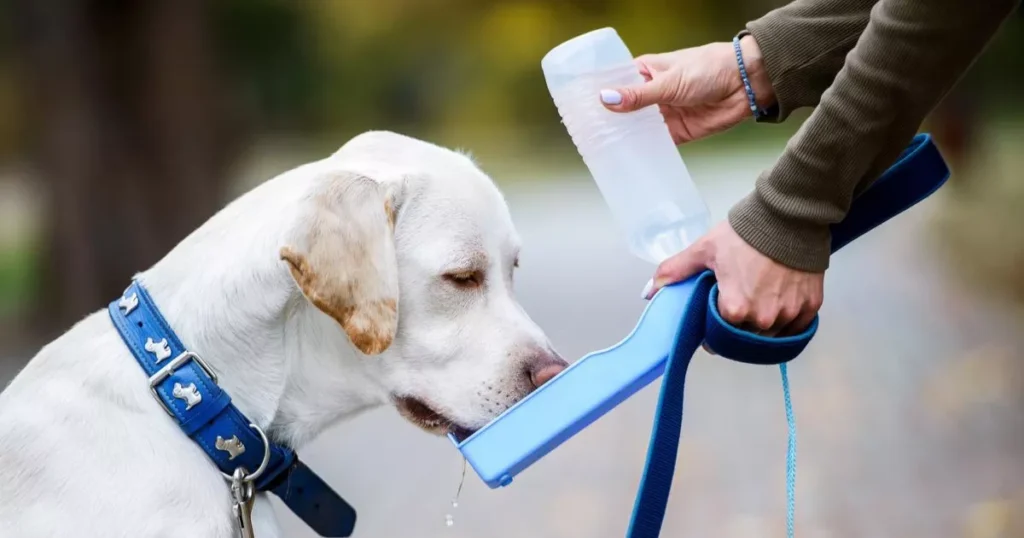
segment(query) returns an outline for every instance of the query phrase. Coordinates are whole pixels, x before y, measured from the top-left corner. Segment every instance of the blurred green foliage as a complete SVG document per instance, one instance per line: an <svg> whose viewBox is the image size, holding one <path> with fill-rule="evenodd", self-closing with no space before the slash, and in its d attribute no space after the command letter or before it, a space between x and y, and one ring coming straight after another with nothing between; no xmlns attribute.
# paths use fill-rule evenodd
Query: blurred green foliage
<svg viewBox="0 0 1024 538"><path fill-rule="evenodd" d="M258 133L318 140L328 145L362 130L384 128L399 130L443 143L542 149L571 150L546 91L538 62L549 49L569 37L603 26L615 26L635 54L664 51L730 38L744 23L785 2L777 0L743 0L728 2L665 0L218 0L211 2L213 26L220 63L235 102ZM971 89L979 102L993 109L1013 98L1024 66L1024 27L1017 18L999 37L971 75ZM23 118L18 115L17 65L0 40L0 156L18 155Z"/></svg>
<svg viewBox="0 0 1024 538"><path fill-rule="evenodd" d="M666 51L729 38L747 22L786 2L782 0L735 0L731 2L657 0L209 0L209 21L221 85L244 123L239 126L280 151L283 140L296 140L302 154L323 155L357 132L373 129L395 130L447 145L463 147L487 159L487 169L501 178L504 166L514 166L516 177L530 177L533 170L551 170L553 163L567 161L579 166L574 149L549 98L539 64L544 54L558 43L581 33L608 25L616 28L635 54ZM1024 67L1024 15L1007 24L963 82L970 114L974 119L1022 117L1017 101ZM0 159L0 174L28 161L26 141L31 119L25 109L24 66L11 41L10 0L0 0ZM792 135L807 112L803 111L782 126L744 124L729 132L688 146L684 153L716 148L736 152L736 142L762 143ZM14 304L28 287L34 259L20 243L11 250L0 249L0 303ZM249 155L249 160L274 160L274 155ZM295 156L288 156L280 168L290 166Z"/></svg>
<svg viewBox="0 0 1024 538"><path fill-rule="evenodd" d="M329 145L363 130L386 128L457 145L509 146L542 149L555 142L559 150L572 149L547 94L539 64L544 53L567 38L603 26L614 26L637 55L730 38L745 22L781 2L746 0L729 4L659 0L610 1L474 0L220 0L211 3L213 31L221 66L236 106L262 135L297 137ZM20 133L26 118L18 116L18 65L0 42L0 118L0 156L17 156L22 150Z"/></svg>
<svg viewBox="0 0 1024 538"><path fill-rule="evenodd" d="M766 0L727 2L663 0L351 0L296 2L232 0L219 4L220 35L230 56L227 63L245 83L244 95L251 98L272 129L314 130L335 139L368 129L387 127L447 143L508 144L545 149L551 142L568 144L546 90L538 62L549 49L572 36L603 26L614 26L635 54L664 51L730 38L744 23L785 2ZM972 74L971 87L980 103L1006 102L1015 97L1007 78L1024 70L1024 31L1018 21L1008 27Z"/></svg>
<svg viewBox="0 0 1024 538"><path fill-rule="evenodd" d="M16 248L4 249L0 258L0 319L6 316L17 314L20 308L31 296L35 283L34 277L39 273L37 265L39 261L33 250L24 245L20 245Z"/></svg>

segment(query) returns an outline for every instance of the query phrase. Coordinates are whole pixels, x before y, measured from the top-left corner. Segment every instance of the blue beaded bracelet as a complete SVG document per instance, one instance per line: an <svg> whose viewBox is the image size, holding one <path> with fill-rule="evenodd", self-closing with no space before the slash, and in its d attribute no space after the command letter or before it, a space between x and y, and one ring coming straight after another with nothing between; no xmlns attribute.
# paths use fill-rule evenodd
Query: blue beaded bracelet
<svg viewBox="0 0 1024 538"><path fill-rule="evenodd" d="M755 119L759 119L767 113L757 106L755 94L750 82L743 59L740 44L740 35L733 37L733 46L740 74L747 96L750 109Z"/></svg>

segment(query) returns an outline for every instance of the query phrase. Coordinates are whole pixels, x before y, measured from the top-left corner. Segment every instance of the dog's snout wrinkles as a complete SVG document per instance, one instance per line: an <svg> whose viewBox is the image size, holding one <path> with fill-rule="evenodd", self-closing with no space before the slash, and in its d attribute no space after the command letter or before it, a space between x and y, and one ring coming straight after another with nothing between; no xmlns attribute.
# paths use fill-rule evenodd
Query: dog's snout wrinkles
<svg viewBox="0 0 1024 538"><path fill-rule="evenodd" d="M530 358L527 365L529 376L532 384L534 388L538 388L549 381L565 369L569 365L561 356L552 351L542 351Z"/></svg>

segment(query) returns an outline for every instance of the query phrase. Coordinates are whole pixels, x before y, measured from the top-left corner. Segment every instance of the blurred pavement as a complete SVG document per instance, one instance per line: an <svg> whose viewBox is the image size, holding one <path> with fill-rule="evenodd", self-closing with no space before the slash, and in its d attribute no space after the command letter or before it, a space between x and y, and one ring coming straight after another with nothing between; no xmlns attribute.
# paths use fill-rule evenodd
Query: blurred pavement
<svg viewBox="0 0 1024 538"><path fill-rule="evenodd" d="M1019 412L1024 386L1024 313L968 294L942 271L948 266L924 228L942 202L933 198L843 250L829 270L820 332L802 357L789 367L799 431L797 535L809 537L934 538L1024 536L1024 416ZM623 537L646 451L659 380L526 471L507 489L489 491L469 469L458 509L450 509L463 462L449 442L421 433L388 408L375 411L338 426L301 452L305 460L360 510L357 538ZM688 373L685 422L673 497L662 535L668 537L781 537L785 535L785 425L778 368L735 364L699 352ZM630 256L597 191L580 165L577 178L558 181L501 181L525 244L517 285L520 301L568 359L611 345L630 332L644 306L638 294L654 268ZM688 164L718 221L772 157L771 153L744 157L688 159ZM290 537L314 536L280 504L278 512ZM452 528L444 524L448 512L455 516Z"/></svg>

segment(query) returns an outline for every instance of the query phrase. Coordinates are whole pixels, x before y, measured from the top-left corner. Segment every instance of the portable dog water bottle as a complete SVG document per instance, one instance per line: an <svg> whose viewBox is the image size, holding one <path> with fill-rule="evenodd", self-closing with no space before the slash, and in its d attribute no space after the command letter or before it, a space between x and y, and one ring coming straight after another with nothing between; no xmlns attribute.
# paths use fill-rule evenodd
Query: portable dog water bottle
<svg viewBox="0 0 1024 538"><path fill-rule="evenodd" d="M548 89L566 128L616 220L624 231L631 251L641 258L655 264L684 249L708 230L710 223L709 213L672 139L658 107L653 105L630 113L611 112L602 105L598 97L600 90L635 85L643 82L629 50L613 28L604 28L578 36L552 49L541 61Z"/></svg>
<svg viewBox="0 0 1024 538"><path fill-rule="evenodd" d="M631 538L651 538L659 535L673 476L683 414L683 390L689 361L703 342L709 345L720 357L750 364L784 364L798 356L815 335L818 317L800 334L784 337L764 337L729 325L717 312L717 281L710 270L663 288L651 299L632 332L615 346L589 353L466 439L448 436L483 481L491 488L508 486L519 473L664 373L645 467L627 536ZM708 228L707 212L671 142L656 109L617 115L605 110L596 97L600 90L641 80L627 72L629 53L612 29L602 29L573 39L552 50L542 62L551 92L570 133L617 219L630 232L630 246L635 254L656 263L689 245ZM832 253L931 195L946 182L950 170L928 134L918 134L888 170L853 201L844 220L830 226ZM575 122L588 121L592 134ZM786 521L792 531L792 511Z"/></svg>

